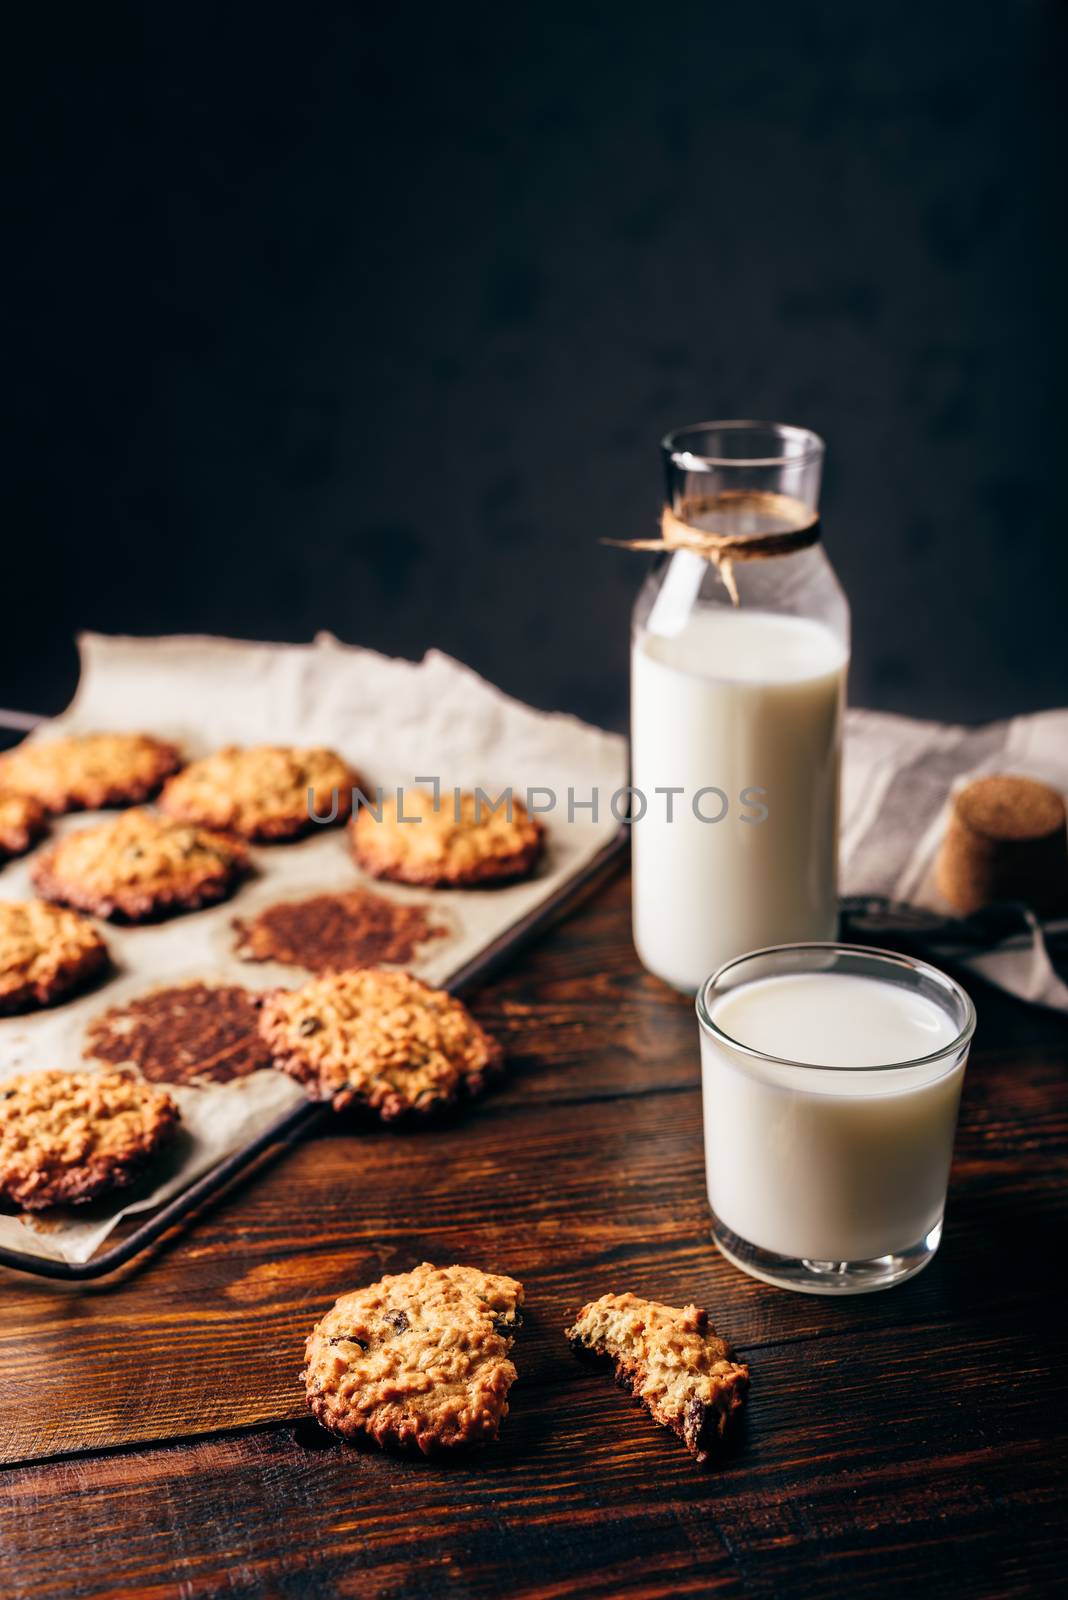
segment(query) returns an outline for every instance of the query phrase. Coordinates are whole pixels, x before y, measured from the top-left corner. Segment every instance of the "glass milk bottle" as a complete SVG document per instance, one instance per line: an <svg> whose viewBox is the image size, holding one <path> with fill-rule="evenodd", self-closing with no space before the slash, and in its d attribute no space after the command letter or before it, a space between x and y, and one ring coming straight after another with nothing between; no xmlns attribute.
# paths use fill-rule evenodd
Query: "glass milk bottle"
<svg viewBox="0 0 1068 1600"><path fill-rule="evenodd" d="M834 938L837 930L837 845L842 724L849 653L849 608L819 539L818 504L824 449L822 439L807 430L773 423L730 421L695 425L671 434L663 442L667 489L661 540L637 546L662 551L639 595L633 615L631 720L633 927L637 953L648 970L681 990L693 992L717 967L745 952L772 945Z"/></svg>

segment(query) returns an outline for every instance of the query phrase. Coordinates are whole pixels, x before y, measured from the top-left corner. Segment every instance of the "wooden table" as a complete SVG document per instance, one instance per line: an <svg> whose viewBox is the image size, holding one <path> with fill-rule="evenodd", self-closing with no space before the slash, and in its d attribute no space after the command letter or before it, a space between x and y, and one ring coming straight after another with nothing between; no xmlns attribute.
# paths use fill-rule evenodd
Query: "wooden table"
<svg viewBox="0 0 1068 1600"><path fill-rule="evenodd" d="M981 1019L966 1083L945 1243L933 1266L894 1292L836 1302L778 1292L739 1275L711 1247L703 1188L697 1045L692 1005L640 971L629 941L627 879L619 877L474 1002L478 1015L507 1041L512 1065L505 1085L448 1126L417 1133L359 1132L338 1125L285 1155L112 1283L71 1288L0 1274L0 1593L4 1596L380 1596L853 1595L1033 1595L1062 1577L1065 1560L1065 1341L1056 1299L1064 1269L1067 1023L974 985ZM461 1464L408 1461L340 1446L309 1421L297 1380L304 1334L340 1291L423 1260L473 1262L523 1279L530 1313L516 1352L520 1376L500 1444ZM628 1288L672 1303L705 1303L753 1368L748 1423L733 1457L706 1474L601 1372L576 1363L560 1335L569 1311L591 1295Z"/></svg>

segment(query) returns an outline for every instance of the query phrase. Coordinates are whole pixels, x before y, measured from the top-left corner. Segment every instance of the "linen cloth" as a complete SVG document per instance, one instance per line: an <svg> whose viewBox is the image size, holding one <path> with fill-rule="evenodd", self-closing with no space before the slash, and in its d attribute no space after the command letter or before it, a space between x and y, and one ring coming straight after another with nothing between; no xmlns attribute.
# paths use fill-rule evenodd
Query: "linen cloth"
<svg viewBox="0 0 1068 1600"><path fill-rule="evenodd" d="M1068 795L1068 710L1053 710L973 727L941 724L862 710L849 710L846 721L840 857L845 936L866 943L905 941L937 959L952 960L1023 1000L1068 1012L1068 987L1054 962L1068 935L1068 915L1042 923L1023 907L1001 907L958 920L933 885L933 869L954 791L973 779L994 772L1036 777Z"/></svg>

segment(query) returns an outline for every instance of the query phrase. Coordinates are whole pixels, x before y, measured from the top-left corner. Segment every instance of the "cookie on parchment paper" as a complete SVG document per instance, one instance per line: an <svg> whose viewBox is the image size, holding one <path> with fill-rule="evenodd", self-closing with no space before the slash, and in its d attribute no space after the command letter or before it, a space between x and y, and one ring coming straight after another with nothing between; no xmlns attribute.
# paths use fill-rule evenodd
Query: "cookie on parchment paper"
<svg viewBox="0 0 1068 1600"><path fill-rule="evenodd" d="M69 1072L50 1070L0 1080L0 1199L26 1210L85 1202L101 1194L128 1185L174 1133L180 1120L177 1106L167 1093L125 1074L110 1072Z"/></svg>
<svg viewBox="0 0 1068 1600"><path fill-rule="evenodd" d="M35 886L44 897L116 921L141 922L197 909L227 897L250 866L246 844L233 836L188 825L143 809L134 809L112 820L73 832L38 856L30 872Z"/></svg>
<svg viewBox="0 0 1068 1600"><path fill-rule="evenodd" d="M47 813L44 807L31 796L0 789L0 866L7 860L26 853L47 831Z"/></svg>
<svg viewBox="0 0 1068 1600"><path fill-rule="evenodd" d="M380 1446L415 1447L426 1455L495 1440L508 1409L508 1393L517 1375L509 1356L523 1298L521 1283L459 1264L440 1269L426 1262L410 1272L391 1276L340 1298L313 1330L306 1343L304 1380L309 1407L322 1426L348 1440L367 1438Z"/></svg>
<svg viewBox="0 0 1068 1600"><path fill-rule="evenodd" d="M367 968L324 975L297 989L273 991L264 998L259 1026L276 1064L303 1084L313 1098L332 1101L337 1111L353 1104L363 1105L388 1121L412 1112L423 1114L440 1108L467 1094L477 1093L502 1062L501 1046L485 1032L460 1001L403 971Z"/></svg>
<svg viewBox="0 0 1068 1600"><path fill-rule="evenodd" d="M108 808L140 803L157 793L165 779L182 766L182 755L174 745L151 736L137 733L102 733L25 742L0 758L0 789L29 795L52 813Z"/></svg>
<svg viewBox="0 0 1068 1600"><path fill-rule="evenodd" d="M734 1362L729 1346L716 1333L706 1312L692 1305L678 1309L627 1294L607 1294L584 1307L566 1335L575 1349L615 1361L617 1381L646 1406L656 1421L678 1434L699 1463L704 1464L724 1437L731 1422L744 1403L749 1381L749 1367Z"/></svg>
<svg viewBox="0 0 1068 1600"><path fill-rule="evenodd" d="M191 764L167 783L159 802L164 813L186 821L229 830L253 841L278 842L294 838L316 827L316 818L344 821L351 813L353 787L359 788L363 780L336 754L328 749L262 745L245 748L230 746Z"/></svg>
<svg viewBox="0 0 1068 1600"><path fill-rule="evenodd" d="M469 791L458 795L445 789L437 798L431 790L405 789L399 803L397 797L383 797L379 816L368 806L361 806L349 826L350 847L359 866L374 877L425 886L456 887L485 887L529 877L542 852L545 833L544 823L531 815L518 797L494 810L491 802Z"/></svg>
<svg viewBox="0 0 1068 1600"><path fill-rule="evenodd" d="M87 982L107 965L109 957L106 944L92 924L77 913L39 901L0 901L0 1016L46 1006Z"/></svg>

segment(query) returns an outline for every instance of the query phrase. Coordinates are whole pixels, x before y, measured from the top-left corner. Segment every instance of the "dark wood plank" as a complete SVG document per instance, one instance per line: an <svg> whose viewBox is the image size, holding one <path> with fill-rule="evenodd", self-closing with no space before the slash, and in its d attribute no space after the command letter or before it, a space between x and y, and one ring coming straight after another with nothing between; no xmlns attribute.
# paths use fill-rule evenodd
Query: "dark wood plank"
<svg viewBox="0 0 1068 1600"><path fill-rule="evenodd" d="M440 1128L402 1134L347 1127L314 1140L222 1202L171 1247L110 1285L58 1286L5 1275L0 1333L0 1461L15 1461L263 1423L301 1414L295 1381L304 1336L314 1319L344 1288L424 1259L464 1259L519 1274L553 1339L574 1306L609 1287L628 1286L661 1298L705 1302L746 1349L853 1328L922 1328L1010 1301L1024 1304L1044 1294L1061 1213L1068 1128L1059 1052L1035 1049L1005 1070L996 1036L979 1045L967 1082L946 1243L933 1268L894 1294L839 1303L782 1294L737 1274L710 1247L704 1191L696 1052L689 1017L662 1083L663 1040L677 1036L680 1002L664 990L658 1001L662 1020L634 1033L627 1053L603 1046L607 1024L592 1025L585 1036L551 1026L564 1001L543 973L557 958L546 950L525 983L515 977L485 999L483 1014L521 1015L537 1043L501 1091ZM646 979L622 971L609 978L607 960L564 980L568 1012L581 1012L586 987L595 984L604 1013L634 1016L633 989L646 996Z"/></svg>
<svg viewBox="0 0 1068 1600"><path fill-rule="evenodd" d="M782 1294L739 1275L711 1249L703 1187L698 1059L692 1006L639 971L630 946L625 880L613 885L474 1001L480 1016L507 1039L512 1066L501 1088L445 1126L394 1134L340 1123L241 1186L152 1256L107 1284L65 1287L0 1274L0 1555L0 1594L499 1595L876 1594L918 1583L933 1592L1011 1595L1040 1592L1064 1565L1065 1363L1055 1289L1068 1189L1065 1019L1021 1006L979 986L980 1028L966 1082L946 1241L931 1269L893 1293L839 1303ZM501 1446L462 1466L410 1463L336 1447L307 1420L296 1378L307 1328L344 1288L422 1259L469 1259L522 1277L531 1313L517 1354L521 1377ZM706 1477L602 1376L574 1364L560 1330L578 1302L609 1287L708 1304L753 1366L754 1396L742 1447L720 1472Z"/></svg>
<svg viewBox="0 0 1068 1600"><path fill-rule="evenodd" d="M27 1596L266 1594L432 1596L583 1596L705 1594L829 1596L904 1592L914 1582L930 1593L1035 1594L1059 1577L1067 1486L1049 1467L1065 1436L1052 1437L1045 1403L1050 1365L1008 1309L977 1334L970 1322L943 1325L936 1357L925 1339L888 1342L881 1331L764 1348L756 1372L748 1426L733 1457L716 1472L701 1474L681 1446L616 1389L608 1375L544 1347L520 1356L523 1372L500 1445L463 1465L410 1462L335 1444L309 1425L0 1474L4 1592ZM962 1580L982 1574L981 1590Z"/></svg>

